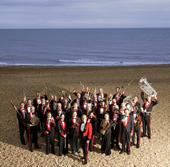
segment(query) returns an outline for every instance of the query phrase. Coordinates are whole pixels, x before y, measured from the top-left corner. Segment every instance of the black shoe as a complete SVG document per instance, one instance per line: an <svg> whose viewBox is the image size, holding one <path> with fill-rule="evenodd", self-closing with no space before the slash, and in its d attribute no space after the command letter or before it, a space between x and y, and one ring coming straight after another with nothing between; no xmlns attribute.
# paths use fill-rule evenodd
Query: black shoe
<svg viewBox="0 0 170 167"><path fill-rule="evenodd" d="M38 144L37 146L36 144L35 149L40 149L41 148Z"/></svg>
<svg viewBox="0 0 170 167"><path fill-rule="evenodd" d="M86 165L87 164L87 160L86 159L83 163L83 165Z"/></svg>
<svg viewBox="0 0 170 167"><path fill-rule="evenodd" d="M107 156L111 155L111 151L110 153L107 153L106 156Z"/></svg>
<svg viewBox="0 0 170 167"><path fill-rule="evenodd" d="M135 143L133 142L132 141L131 146L135 146Z"/></svg>
<svg viewBox="0 0 170 167"><path fill-rule="evenodd" d="M72 151L72 154L75 155L75 151Z"/></svg>
<svg viewBox="0 0 170 167"><path fill-rule="evenodd" d="M81 157L81 160L85 160L85 158L83 157Z"/></svg>
<svg viewBox="0 0 170 167"><path fill-rule="evenodd" d="M127 154L130 155L132 153L129 151L127 151Z"/></svg>
<svg viewBox="0 0 170 167"><path fill-rule="evenodd" d="M140 145L138 144L137 143L136 148L140 148Z"/></svg>
<svg viewBox="0 0 170 167"><path fill-rule="evenodd" d="M146 134L143 134L142 137L146 137Z"/></svg>
<svg viewBox="0 0 170 167"><path fill-rule="evenodd" d="M119 154L123 154L124 152L122 149L119 153Z"/></svg>
<svg viewBox="0 0 170 167"><path fill-rule="evenodd" d="M118 144L116 147L117 150L121 150L120 146Z"/></svg>
<svg viewBox="0 0 170 167"><path fill-rule="evenodd" d="M25 142L21 142L22 145L26 145L26 143Z"/></svg>
<svg viewBox="0 0 170 167"><path fill-rule="evenodd" d="M29 152L33 152L33 149L32 148L28 149L31 151Z"/></svg>

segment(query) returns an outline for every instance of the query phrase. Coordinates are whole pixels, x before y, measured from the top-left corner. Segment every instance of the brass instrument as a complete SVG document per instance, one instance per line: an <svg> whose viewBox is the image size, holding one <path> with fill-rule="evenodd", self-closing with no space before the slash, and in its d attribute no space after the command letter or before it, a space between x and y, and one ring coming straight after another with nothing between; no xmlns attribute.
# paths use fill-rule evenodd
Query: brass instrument
<svg viewBox="0 0 170 167"><path fill-rule="evenodd" d="M39 118L35 115L33 115L30 121L30 124L27 124L28 127L37 126L39 123Z"/></svg>
<svg viewBox="0 0 170 167"><path fill-rule="evenodd" d="M156 90L155 90L147 80L146 78L141 78L139 81L139 85L141 90L147 94L149 96L156 96L157 94Z"/></svg>

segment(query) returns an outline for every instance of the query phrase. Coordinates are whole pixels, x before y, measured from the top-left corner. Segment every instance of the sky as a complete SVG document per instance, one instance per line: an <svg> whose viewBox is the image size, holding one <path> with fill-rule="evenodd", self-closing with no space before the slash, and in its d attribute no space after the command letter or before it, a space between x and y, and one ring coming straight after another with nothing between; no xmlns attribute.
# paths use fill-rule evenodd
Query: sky
<svg viewBox="0 0 170 167"><path fill-rule="evenodd" d="M132 27L136 28L145 27L170 27L170 0L0 0L0 28L127 28Z"/></svg>

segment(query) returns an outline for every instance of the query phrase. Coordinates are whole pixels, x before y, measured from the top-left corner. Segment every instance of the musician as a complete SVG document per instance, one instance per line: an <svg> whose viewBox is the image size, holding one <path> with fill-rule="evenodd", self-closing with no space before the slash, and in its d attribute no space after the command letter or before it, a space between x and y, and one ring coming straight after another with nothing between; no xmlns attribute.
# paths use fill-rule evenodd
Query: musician
<svg viewBox="0 0 170 167"><path fill-rule="evenodd" d="M38 108L41 103L41 96L39 92L36 93L36 98L33 99L33 104L35 108L36 113L38 109Z"/></svg>
<svg viewBox="0 0 170 167"><path fill-rule="evenodd" d="M104 115L105 114L107 110L105 106L105 102L103 101L101 101L99 106L98 107L97 111L96 109L97 121L97 129L99 133L99 130L100 126L102 119L103 121Z"/></svg>
<svg viewBox="0 0 170 167"><path fill-rule="evenodd" d="M51 95L50 105L52 116L55 117L56 116L57 108L57 96L55 96Z"/></svg>
<svg viewBox="0 0 170 167"><path fill-rule="evenodd" d="M25 117L26 113L25 104L24 102L21 102L20 107L18 110L17 108L11 101L12 106L13 106L17 113L18 124L19 128L20 137L20 141L22 145L26 145L25 139L24 137L25 131L27 134L28 137L28 132L27 130L25 118L26 116Z"/></svg>
<svg viewBox="0 0 170 167"><path fill-rule="evenodd" d="M76 94L76 98L72 101L72 104L77 103L77 104L80 109L81 105L81 95L78 91Z"/></svg>
<svg viewBox="0 0 170 167"><path fill-rule="evenodd" d="M116 91L114 95L113 94L113 99L115 99L117 104L119 104L120 97L121 95L121 91L120 87L116 87Z"/></svg>
<svg viewBox="0 0 170 167"><path fill-rule="evenodd" d="M35 118L38 118L35 112L35 108L33 105L30 109L30 110L31 111L27 110L26 115L26 120L28 132L28 145L29 149L32 153L33 150L32 145L34 142L34 147L38 149L40 148L38 144L38 122L39 124L38 120L34 120L37 122L33 122L34 117Z"/></svg>
<svg viewBox="0 0 170 167"><path fill-rule="evenodd" d="M103 89L101 88L100 87L99 92L97 95L97 99L99 103L100 103L100 102L105 100L105 96L103 92Z"/></svg>
<svg viewBox="0 0 170 167"><path fill-rule="evenodd" d="M54 118L53 118L51 113L49 112L47 115L47 119L45 125L45 134L46 150L46 154L49 154L50 150L50 144L51 146L51 153L54 154L55 154L55 148L54 150L55 144L54 140L55 136L55 123Z"/></svg>
<svg viewBox="0 0 170 167"><path fill-rule="evenodd" d="M91 123L87 121L87 116L83 114L82 117L82 122L80 126L81 139L81 143L83 151L83 157L82 159L84 160L84 164L87 164L89 149L89 143L91 139L92 135L92 127Z"/></svg>
<svg viewBox="0 0 170 167"><path fill-rule="evenodd" d="M65 115L62 113L60 116L60 118L57 124L58 130L59 136L58 134L59 142L59 156L65 155L68 151L67 148L66 143L67 145L66 141L67 133L67 129L65 121Z"/></svg>
<svg viewBox="0 0 170 167"><path fill-rule="evenodd" d="M119 125L120 120L119 107L116 103L116 102L112 104L112 107L110 113L109 111L110 119L113 123L113 125L111 129L112 133L111 138L111 147L114 148L115 144L116 141L116 148L119 150L120 149L119 144L119 135L120 123Z"/></svg>
<svg viewBox="0 0 170 167"><path fill-rule="evenodd" d="M72 114L72 116L70 120L69 127L69 139L71 147L72 154L76 154L74 153L78 152L79 146L79 137L80 123L80 119L81 118L77 117L77 113L75 110Z"/></svg>
<svg viewBox="0 0 170 167"><path fill-rule="evenodd" d="M80 119L82 115L82 110L79 108L78 103L75 102L72 107L71 110L72 114L75 110L77 113L77 115Z"/></svg>
<svg viewBox="0 0 170 167"><path fill-rule="evenodd" d="M92 151L94 150L95 140L95 136L97 132L97 119L95 114L93 114L95 113L91 111L89 114L88 118L88 122L90 122L92 126L92 135L89 146L89 150Z"/></svg>
<svg viewBox="0 0 170 167"><path fill-rule="evenodd" d="M130 110L128 109L126 109L130 107L127 107L124 111L124 115L125 114L121 121L122 123L122 149L120 153L120 154L126 152L127 152L128 156L131 152L130 151L130 138L133 134L134 128L134 119L132 114L130 114Z"/></svg>
<svg viewBox="0 0 170 167"><path fill-rule="evenodd" d="M61 114L65 114L64 113L62 109L62 104L61 103L57 103L57 110L55 119L56 121L56 125L57 123L57 121L61 119L60 118Z"/></svg>
<svg viewBox="0 0 170 167"><path fill-rule="evenodd" d="M101 123L100 126L100 134L102 135L101 148L101 152L102 154L105 153L105 155L110 155L111 153L111 124L109 119L109 115L107 112L104 116L104 118Z"/></svg>
<svg viewBox="0 0 170 167"><path fill-rule="evenodd" d="M25 107L27 112L30 113L31 111L32 105L33 107L31 99L28 99L26 104Z"/></svg>
<svg viewBox="0 0 170 167"><path fill-rule="evenodd" d="M45 121L44 112L46 105L46 103L45 98L42 98L41 100L41 104L38 106L37 111L37 115L40 121L40 129L42 133L41 135L43 136L44 128L45 124L44 126Z"/></svg>
<svg viewBox="0 0 170 167"><path fill-rule="evenodd" d="M137 142L136 147L139 148L140 146L141 130L142 120L141 115L142 117L141 112L141 106L140 104L137 96L135 96L132 102L133 108L132 115L133 113L134 121L134 132L132 138L132 144L135 145L135 139L137 136Z"/></svg>
<svg viewBox="0 0 170 167"><path fill-rule="evenodd" d="M151 114L153 111L153 107L158 104L157 96L151 97L152 96L148 96L146 99L144 96L144 92L142 92L141 95L142 100L144 101L142 113L142 117L143 129L143 137L147 136L146 135L146 131L147 131L147 135L150 140L151 138Z"/></svg>
<svg viewBox="0 0 170 167"><path fill-rule="evenodd" d="M46 106L45 106L43 114L46 120L47 117L47 115L50 111L51 114L51 110L49 101L47 99L46 104Z"/></svg>
<svg viewBox="0 0 170 167"><path fill-rule="evenodd" d="M121 88L120 87L116 87L116 92L113 96L113 99L116 99L116 102L118 105L120 109L122 102L123 104L123 100L126 96L124 91L121 92Z"/></svg>

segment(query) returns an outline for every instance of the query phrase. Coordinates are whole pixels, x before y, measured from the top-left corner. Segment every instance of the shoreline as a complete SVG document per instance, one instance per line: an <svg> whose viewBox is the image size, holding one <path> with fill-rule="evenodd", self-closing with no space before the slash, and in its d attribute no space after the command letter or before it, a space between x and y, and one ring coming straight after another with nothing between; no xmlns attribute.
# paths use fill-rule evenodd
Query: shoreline
<svg viewBox="0 0 170 167"><path fill-rule="evenodd" d="M81 68L93 68L91 69L97 68L98 69L103 68L101 69L106 68L139 68L152 67L150 68L155 67L170 67L170 64L142 64L140 65L81 65L83 66L79 65L7 65L1 66L0 64L0 69L21 69L19 68L24 69L35 69L40 68L44 69L46 68L48 69L55 68L53 69L57 68L55 69L62 68L76 68L74 69Z"/></svg>

